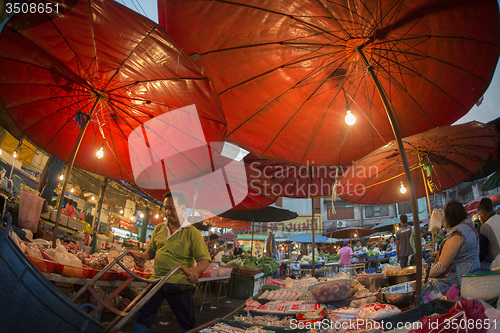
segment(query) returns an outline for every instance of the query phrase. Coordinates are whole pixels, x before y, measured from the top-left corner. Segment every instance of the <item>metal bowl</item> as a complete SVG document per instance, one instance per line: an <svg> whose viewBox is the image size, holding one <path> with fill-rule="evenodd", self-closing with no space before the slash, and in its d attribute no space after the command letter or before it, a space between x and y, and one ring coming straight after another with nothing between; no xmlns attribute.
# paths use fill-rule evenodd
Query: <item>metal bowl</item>
<svg viewBox="0 0 500 333"><path fill-rule="evenodd" d="M415 281L416 279L416 272L414 273L407 274L401 275L387 275L387 277L389 285L395 285L411 281ZM410 266L406 269L413 268L416 270L416 266Z"/></svg>
<svg viewBox="0 0 500 333"><path fill-rule="evenodd" d="M387 303L398 306L405 306L409 305L412 301L414 296L415 288L415 281L410 281L412 282L407 282L382 289L381 292L384 301Z"/></svg>

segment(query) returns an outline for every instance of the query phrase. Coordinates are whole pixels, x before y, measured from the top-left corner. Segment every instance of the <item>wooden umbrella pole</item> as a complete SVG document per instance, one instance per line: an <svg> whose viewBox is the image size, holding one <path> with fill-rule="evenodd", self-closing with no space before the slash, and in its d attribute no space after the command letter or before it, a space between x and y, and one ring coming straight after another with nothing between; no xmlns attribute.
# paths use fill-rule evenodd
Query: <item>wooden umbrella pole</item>
<svg viewBox="0 0 500 333"><path fill-rule="evenodd" d="M418 208L415 190L409 165L402 139L392 109L381 84L374 70L373 66L371 66L362 50L364 45L360 45L356 50L367 67L368 72L374 83L378 93L381 99L388 117L395 137L397 141L406 176L408 181L408 185L410 190L412 212L414 224L415 232L416 271L417 280L416 278L415 296L419 297L421 293L422 283L422 249L420 245L421 243L420 227L419 223Z"/></svg>
<svg viewBox="0 0 500 333"><path fill-rule="evenodd" d="M61 193L58 199L58 206L55 224L53 232L53 248L57 247L56 246L56 241L58 237L58 231L59 223L67 185L70 177L76 156L82 141L83 137L90 122L90 120L98 105L103 96L97 96L97 97L87 118L84 125L81 129L74 146L69 159L68 163L68 167L65 175Z"/></svg>
<svg viewBox="0 0 500 333"><path fill-rule="evenodd" d="M109 178L107 177L106 176L100 188L99 200L96 209L97 216L95 224L93 227L93 243L91 253L95 253L96 252L97 244L97 237L99 229L100 221L102 206L104 200L104 196L107 186L109 182Z"/></svg>
<svg viewBox="0 0 500 333"><path fill-rule="evenodd" d="M254 236L254 216L252 216L252 222L251 226L252 224L251 240L251 252L250 254L252 260L253 257L253 252Z"/></svg>
<svg viewBox="0 0 500 333"><path fill-rule="evenodd" d="M309 173L309 177L310 185L309 183L310 191L310 195L312 202L312 228L311 226L312 234L312 269L311 273L313 278L315 275L315 210L314 197L312 194L313 177L312 173L313 171L312 166Z"/></svg>

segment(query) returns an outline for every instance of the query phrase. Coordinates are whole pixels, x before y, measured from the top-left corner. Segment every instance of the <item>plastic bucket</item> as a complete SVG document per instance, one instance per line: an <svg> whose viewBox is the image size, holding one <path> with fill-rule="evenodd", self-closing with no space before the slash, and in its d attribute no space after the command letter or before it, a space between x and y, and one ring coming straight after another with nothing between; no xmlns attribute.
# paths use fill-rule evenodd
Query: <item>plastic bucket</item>
<svg viewBox="0 0 500 333"><path fill-rule="evenodd" d="M29 191L22 189L20 196L19 212L18 219L18 225L22 228L31 230L33 234L36 234L38 229L40 218L41 213L44 201L45 199Z"/></svg>

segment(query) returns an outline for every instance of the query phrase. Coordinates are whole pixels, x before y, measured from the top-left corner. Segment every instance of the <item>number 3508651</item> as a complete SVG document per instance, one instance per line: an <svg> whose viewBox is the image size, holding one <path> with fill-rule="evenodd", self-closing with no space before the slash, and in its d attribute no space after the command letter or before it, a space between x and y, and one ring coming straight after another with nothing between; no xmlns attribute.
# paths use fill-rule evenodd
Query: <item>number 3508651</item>
<svg viewBox="0 0 500 333"><path fill-rule="evenodd" d="M5 10L7 14L15 13L13 14L21 13L25 14L29 13L33 14L38 13L45 13L49 14L54 12L55 13L59 13L59 4L47 3L11 3L7 2L5 5Z"/></svg>

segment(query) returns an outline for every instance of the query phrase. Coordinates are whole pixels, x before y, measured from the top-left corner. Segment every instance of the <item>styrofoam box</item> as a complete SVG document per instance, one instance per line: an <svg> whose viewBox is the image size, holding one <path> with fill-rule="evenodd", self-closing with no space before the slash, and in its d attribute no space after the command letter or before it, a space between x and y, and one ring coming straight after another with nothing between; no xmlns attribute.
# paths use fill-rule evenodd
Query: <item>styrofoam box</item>
<svg viewBox="0 0 500 333"><path fill-rule="evenodd" d="M84 230L84 226L83 222L73 219L69 218L68 220L68 224L67 226L72 229L74 229L81 232Z"/></svg>

